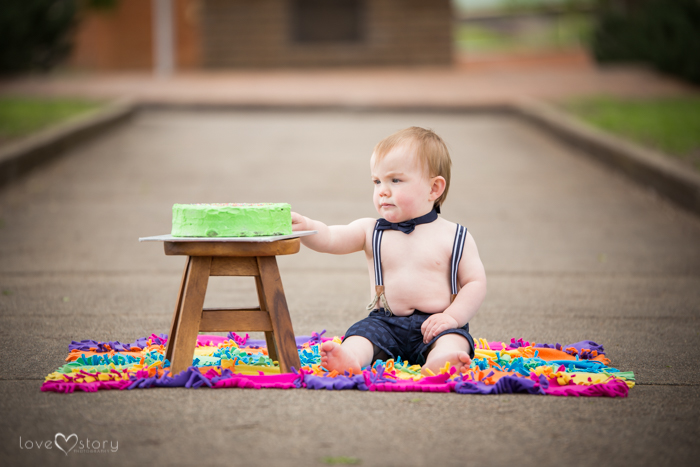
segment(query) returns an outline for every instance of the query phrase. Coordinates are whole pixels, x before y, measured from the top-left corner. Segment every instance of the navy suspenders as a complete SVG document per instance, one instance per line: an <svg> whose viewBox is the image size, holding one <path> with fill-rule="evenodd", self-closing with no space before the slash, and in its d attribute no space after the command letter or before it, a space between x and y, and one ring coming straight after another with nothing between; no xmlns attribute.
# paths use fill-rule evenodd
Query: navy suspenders
<svg viewBox="0 0 700 467"><path fill-rule="evenodd" d="M373 233L372 244L374 265L375 277L375 286L383 286L383 277L381 259L381 242L384 230L375 229L378 224L378 220Z"/></svg>
<svg viewBox="0 0 700 467"><path fill-rule="evenodd" d="M458 281L457 283L458 268L463 252L467 231L466 227L457 224L457 227L452 251L451 264L451 302L454 300L458 292Z"/></svg>
<svg viewBox="0 0 700 467"><path fill-rule="evenodd" d="M373 256L375 278L375 296L373 300L366 308L371 311L380 301L385 310L391 311L386 300L384 293L383 274L381 260L381 243L384 230L377 230L378 221L373 232L372 242ZM451 302L454 300L458 292L458 283L457 279L458 271L458 267L463 253L465 240L467 233L467 228L457 224L451 258L450 274L451 292Z"/></svg>

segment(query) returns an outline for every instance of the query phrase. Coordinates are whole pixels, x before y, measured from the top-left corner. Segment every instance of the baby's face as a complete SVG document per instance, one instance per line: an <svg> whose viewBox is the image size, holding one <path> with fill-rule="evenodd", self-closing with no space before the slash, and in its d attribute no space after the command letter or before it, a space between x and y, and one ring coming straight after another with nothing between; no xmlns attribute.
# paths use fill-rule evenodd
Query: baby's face
<svg viewBox="0 0 700 467"><path fill-rule="evenodd" d="M370 161L372 178L374 185L373 201L378 213L389 222L400 222L426 214L433 208L433 202L430 198L431 182L428 176L427 169L420 166L413 150L408 146L400 146L391 150L381 161L377 162L374 154Z"/></svg>

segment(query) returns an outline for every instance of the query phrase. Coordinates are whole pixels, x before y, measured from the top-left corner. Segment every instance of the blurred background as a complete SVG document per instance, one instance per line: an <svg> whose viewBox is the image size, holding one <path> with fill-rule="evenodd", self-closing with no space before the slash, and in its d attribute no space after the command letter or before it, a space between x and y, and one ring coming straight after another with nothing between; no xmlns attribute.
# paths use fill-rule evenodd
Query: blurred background
<svg viewBox="0 0 700 467"><path fill-rule="evenodd" d="M0 4L0 145L95 107L106 100L125 97L139 102L248 105L289 105L496 106L526 97L549 101L590 124L667 153L689 167L700 171L700 102L697 91L700 80L700 0L77 0L3 0Z"/></svg>
<svg viewBox="0 0 700 467"><path fill-rule="evenodd" d="M691 81L700 83L700 3L692 0L274 0L4 0L0 9L0 71L6 74L60 67L90 71L151 70L164 74L179 70L241 68L310 67L388 65L447 65L516 55L588 53L601 62L628 61L645 62Z"/></svg>

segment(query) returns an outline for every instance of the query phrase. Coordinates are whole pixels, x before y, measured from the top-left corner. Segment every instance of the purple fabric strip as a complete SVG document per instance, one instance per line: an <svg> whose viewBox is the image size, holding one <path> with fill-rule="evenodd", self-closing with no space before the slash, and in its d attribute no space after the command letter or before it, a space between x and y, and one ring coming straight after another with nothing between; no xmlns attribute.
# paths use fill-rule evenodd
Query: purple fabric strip
<svg viewBox="0 0 700 467"><path fill-rule="evenodd" d="M546 394L555 396L596 397L628 397L629 388L625 382L616 379L612 379L604 383L600 383L587 386L576 385L558 386L550 385L549 389L545 389Z"/></svg>
<svg viewBox="0 0 700 467"><path fill-rule="evenodd" d="M456 383L455 388L455 392L462 394L511 394L522 393L544 395L545 393L542 384L544 383L548 385L546 378L542 378L538 381L534 381L530 378L511 376L504 376L497 381L495 385L488 385L480 381L476 382L465 380Z"/></svg>
<svg viewBox="0 0 700 467"><path fill-rule="evenodd" d="M160 345L166 345L168 336L165 334L161 334L157 335L153 334L151 336L139 338L134 343L123 343L119 341L98 341L92 340L72 341L68 347L70 352L71 350L89 351L94 348L99 352L108 352L106 345L114 351L126 351L139 350L145 348L148 344L148 339L151 339L153 344Z"/></svg>
<svg viewBox="0 0 700 467"><path fill-rule="evenodd" d="M340 375L333 378L318 376L308 374L304 376L304 383L306 388L317 390L321 389L332 390L339 390L356 389L365 391L368 389L364 375L354 375L351 377L343 375Z"/></svg>

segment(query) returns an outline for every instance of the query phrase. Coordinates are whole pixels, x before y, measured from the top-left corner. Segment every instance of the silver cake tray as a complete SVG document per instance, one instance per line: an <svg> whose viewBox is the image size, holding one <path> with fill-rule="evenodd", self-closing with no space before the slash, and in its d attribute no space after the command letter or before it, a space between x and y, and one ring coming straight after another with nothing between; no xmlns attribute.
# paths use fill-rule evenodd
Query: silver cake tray
<svg viewBox="0 0 700 467"><path fill-rule="evenodd" d="M248 242L253 243L272 242L282 240L295 238L312 235L318 233L317 231L313 230L311 231L298 231L288 235L267 236L249 237L175 237L169 234L139 238L139 242L155 241L168 242Z"/></svg>

